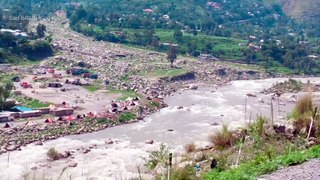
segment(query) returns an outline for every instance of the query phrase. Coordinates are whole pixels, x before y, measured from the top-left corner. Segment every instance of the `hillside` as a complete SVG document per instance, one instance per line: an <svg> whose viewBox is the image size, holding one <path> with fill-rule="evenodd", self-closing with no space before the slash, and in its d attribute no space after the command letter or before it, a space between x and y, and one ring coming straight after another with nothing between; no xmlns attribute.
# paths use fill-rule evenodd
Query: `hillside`
<svg viewBox="0 0 320 180"><path fill-rule="evenodd" d="M320 17L320 10L319 12L320 5L320 1L316 0L302 0L304 1L298 0L276 0L282 7L285 13L290 16L297 18L307 19L312 18L310 19L315 19Z"/></svg>

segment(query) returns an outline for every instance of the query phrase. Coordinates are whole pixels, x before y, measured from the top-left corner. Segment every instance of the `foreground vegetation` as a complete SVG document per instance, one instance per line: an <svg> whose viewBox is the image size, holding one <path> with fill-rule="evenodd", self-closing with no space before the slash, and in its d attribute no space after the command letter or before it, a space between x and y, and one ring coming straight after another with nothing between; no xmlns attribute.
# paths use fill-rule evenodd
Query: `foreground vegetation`
<svg viewBox="0 0 320 180"><path fill-rule="evenodd" d="M311 96L308 95L303 97L298 101L294 110L288 117L288 122L283 125L279 125L273 124L272 120L262 117L258 117L254 123L248 124L245 128L238 130L231 130L225 125L218 131L209 136L209 140L214 146L210 148L199 149L193 144L187 144L185 147L186 154L183 155L182 160L177 162L173 167L173 179L228 179L232 180L249 179L255 179L260 176L277 170L283 167L297 165L309 160L316 158L320 158L320 139L320 118L318 109L314 107ZM146 164L151 169L161 166L166 167L168 162L168 148L161 146L160 150L151 152ZM179 168L178 164L192 161L182 168ZM157 175L161 176L166 176L166 172Z"/></svg>

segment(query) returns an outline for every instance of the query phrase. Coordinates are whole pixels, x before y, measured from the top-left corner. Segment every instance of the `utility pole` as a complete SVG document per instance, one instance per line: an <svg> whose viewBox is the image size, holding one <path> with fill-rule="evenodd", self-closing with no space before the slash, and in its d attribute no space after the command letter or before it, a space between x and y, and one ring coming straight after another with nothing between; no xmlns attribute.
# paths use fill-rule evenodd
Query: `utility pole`
<svg viewBox="0 0 320 180"><path fill-rule="evenodd" d="M167 180L171 180L171 176L172 162L172 153L169 153L169 162L168 171L168 175Z"/></svg>

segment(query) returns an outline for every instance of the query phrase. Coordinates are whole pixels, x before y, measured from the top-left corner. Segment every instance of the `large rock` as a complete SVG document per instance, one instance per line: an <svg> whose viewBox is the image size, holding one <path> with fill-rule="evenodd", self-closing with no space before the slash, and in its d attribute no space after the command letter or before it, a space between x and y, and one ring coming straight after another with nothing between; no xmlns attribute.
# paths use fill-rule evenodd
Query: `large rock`
<svg viewBox="0 0 320 180"><path fill-rule="evenodd" d="M150 139L148 140L146 140L145 143L148 144L154 144L154 140Z"/></svg>
<svg viewBox="0 0 320 180"><path fill-rule="evenodd" d="M77 167L78 163L74 162L69 162L68 165L68 167L74 167L72 168Z"/></svg>
<svg viewBox="0 0 320 180"><path fill-rule="evenodd" d="M9 151L13 151L17 149L17 146L15 145L10 145L6 147L6 150Z"/></svg>
<svg viewBox="0 0 320 180"><path fill-rule="evenodd" d="M105 143L108 144L113 144L114 143L112 139L111 140L110 138L106 140Z"/></svg>
<svg viewBox="0 0 320 180"><path fill-rule="evenodd" d="M198 85L194 84L190 84L192 85L189 85L189 89L193 90L197 90L198 89Z"/></svg>
<svg viewBox="0 0 320 180"><path fill-rule="evenodd" d="M83 152L83 154L86 154L90 152L92 150L88 149L84 149Z"/></svg>
<svg viewBox="0 0 320 180"><path fill-rule="evenodd" d="M35 142L35 145L40 146L44 145L43 144L43 142L42 141L39 141Z"/></svg>
<svg viewBox="0 0 320 180"><path fill-rule="evenodd" d="M205 155L203 151L198 151L200 152L196 152L194 155L194 161L196 162L200 162L204 160L205 160Z"/></svg>

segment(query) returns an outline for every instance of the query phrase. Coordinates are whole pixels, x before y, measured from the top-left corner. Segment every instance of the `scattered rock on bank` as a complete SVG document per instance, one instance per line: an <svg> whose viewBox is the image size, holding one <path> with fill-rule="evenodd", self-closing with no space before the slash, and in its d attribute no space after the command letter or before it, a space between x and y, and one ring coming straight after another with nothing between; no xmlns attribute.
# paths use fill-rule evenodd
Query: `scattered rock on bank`
<svg viewBox="0 0 320 180"><path fill-rule="evenodd" d="M148 144L154 144L154 140L150 139L148 140L146 140L145 143Z"/></svg>

